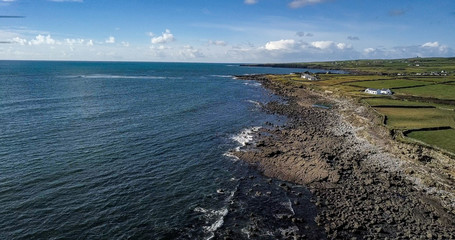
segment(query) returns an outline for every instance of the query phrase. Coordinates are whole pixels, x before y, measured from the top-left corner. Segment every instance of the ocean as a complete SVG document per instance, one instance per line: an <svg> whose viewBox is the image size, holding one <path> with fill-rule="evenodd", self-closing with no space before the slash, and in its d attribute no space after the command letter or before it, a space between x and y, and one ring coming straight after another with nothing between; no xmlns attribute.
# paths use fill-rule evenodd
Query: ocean
<svg viewBox="0 0 455 240"><path fill-rule="evenodd" d="M234 79L233 75L264 73L287 73L304 70L296 69L244 67L234 64L80 62L0 61L0 239L244 239L253 238L272 239L288 237L296 233L311 236L323 236L322 231L312 222L317 210L310 201L311 195L304 187L261 176L255 169L229 154L251 140L251 133L269 122L282 125L287 119L264 112L258 104L280 99L255 82Z"/></svg>

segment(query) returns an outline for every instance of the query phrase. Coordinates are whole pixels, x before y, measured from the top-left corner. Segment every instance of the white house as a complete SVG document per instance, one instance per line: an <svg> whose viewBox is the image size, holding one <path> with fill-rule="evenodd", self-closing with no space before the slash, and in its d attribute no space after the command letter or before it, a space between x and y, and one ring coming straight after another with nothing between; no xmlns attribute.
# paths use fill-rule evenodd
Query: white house
<svg viewBox="0 0 455 240"><path fill-rule="evenodd" d="M392 95L392 91L389 89L381 89L380 92L380 94L385 95Z"/></svg>
<svg viewBox="0 0 455 240"><path fill-rule="evenodd" d="M382 95L392 95L392 91L389 89L381 89L367 88L364 92L369 94Z"/></svg>
<svg viewBox="0 0 455 240"><path fill-rule="evenodd" d="M316 77L309 74L304 73L304 74L301 75L301 78L306 79L311 81L315 81L318 80Z"/></svg>

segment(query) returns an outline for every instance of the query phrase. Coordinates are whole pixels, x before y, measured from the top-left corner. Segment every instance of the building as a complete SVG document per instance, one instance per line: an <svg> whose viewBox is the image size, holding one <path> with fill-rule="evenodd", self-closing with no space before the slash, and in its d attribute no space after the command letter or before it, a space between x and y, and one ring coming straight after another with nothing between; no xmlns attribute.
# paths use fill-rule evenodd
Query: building
<svg viewBox="0 0 455 240"><path fill-rule="evenodd" d="M364 92L369 94L382 95L392 95L392 91L389 89L381 89L367 88Z"/></svg>
<svg viewBox="0 0 455 240"><path fill-rule="evenodd" d="M309 74L304 73L304 74L301 75L301 78L311 81L315 81L318 80L316 77Z"/></svg>

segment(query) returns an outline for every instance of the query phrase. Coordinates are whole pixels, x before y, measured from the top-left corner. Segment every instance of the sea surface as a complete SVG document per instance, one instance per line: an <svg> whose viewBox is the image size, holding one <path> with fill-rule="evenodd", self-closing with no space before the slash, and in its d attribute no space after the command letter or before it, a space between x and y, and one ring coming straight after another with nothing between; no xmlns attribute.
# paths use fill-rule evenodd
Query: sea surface
<svg viewBox="0 0 455 240"><path fill-rule="evenodd" d="M256 170L228 154L251 141L251 134L269 122L281 125L286 119L263 112L259 104L279 99L256 82L233 79L233 75L261 73L287 73L304 70L294 69L242 67L234 64L73 62L0 61L0 239L217 239L227 237L238 239L259 238L274 239L297 233L318 236L323 233L311 222L317 211L310 202L311 195L305 188L263 177ZM307 220L305 224L296 224L296 215Z"/></svg>

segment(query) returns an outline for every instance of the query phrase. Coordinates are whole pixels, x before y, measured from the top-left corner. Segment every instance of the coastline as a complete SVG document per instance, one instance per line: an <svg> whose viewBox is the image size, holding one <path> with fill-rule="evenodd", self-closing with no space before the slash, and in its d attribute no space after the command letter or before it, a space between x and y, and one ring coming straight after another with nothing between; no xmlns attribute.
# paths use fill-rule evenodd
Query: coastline
<svg viewBox="0 0 455 240"><path fill-rule="evenodd" d="M304 185L315 195L315 204L321 210L315 220L318 225L324 227L328 238L411 238L416 237L450 239L455 238L455 197L454 180L449 173L453 166L453 159L436 151L418 146L398 142L392 139L389 133L380 123L380 119L370 109L341 96L335 96L280 82L268 80L267 75L237 76L241 79L259 81L265 88L286 99L287 103L272 102L264 106L264 110L289 117L288 125L258 131L255 137L255 143L247 146L234 154L239 158L258 168L264 175ZM314 104L329 103L330 108L315 107Z"/></svg>

